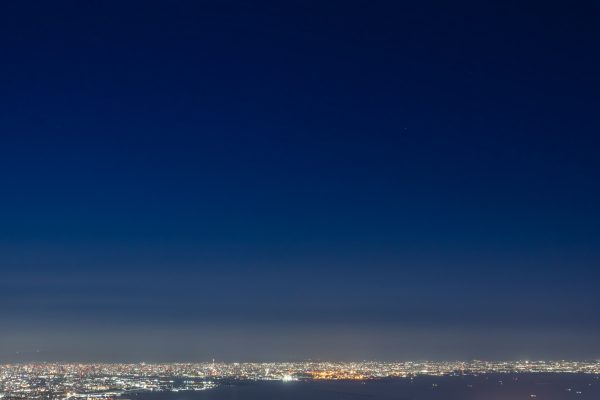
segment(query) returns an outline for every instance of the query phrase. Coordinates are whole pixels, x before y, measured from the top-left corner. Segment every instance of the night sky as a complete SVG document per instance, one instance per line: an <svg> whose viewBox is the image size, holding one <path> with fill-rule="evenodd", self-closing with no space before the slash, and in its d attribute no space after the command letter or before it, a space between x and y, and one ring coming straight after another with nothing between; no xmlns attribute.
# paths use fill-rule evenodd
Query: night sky
<svg viewBox="0 0 600 400"><path fill-rule="evenodd" d="M562 358L591 359L600 357L600 9L597 2L534 2L232 1L13 1L0 5L0 360L156 361L350 359Z"/></svg>

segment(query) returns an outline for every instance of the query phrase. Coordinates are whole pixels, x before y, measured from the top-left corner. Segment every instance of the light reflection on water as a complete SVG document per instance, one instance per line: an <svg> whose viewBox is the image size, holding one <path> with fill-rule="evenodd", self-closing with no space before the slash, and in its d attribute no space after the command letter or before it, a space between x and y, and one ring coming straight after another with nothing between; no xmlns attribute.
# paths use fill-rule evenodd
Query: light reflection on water
<svg viewBox="0 0 600 400"><path fill-rule="evenodd" d="M493 374L495 375L446 377L418 377L413 380L403 379L357 382L240 382L233 384L222 385L213 389L194 392L167 392L145 393L126 396L134 400L313 400L536 400L600 400L600 381L598 376L574 374Z"/></svg>

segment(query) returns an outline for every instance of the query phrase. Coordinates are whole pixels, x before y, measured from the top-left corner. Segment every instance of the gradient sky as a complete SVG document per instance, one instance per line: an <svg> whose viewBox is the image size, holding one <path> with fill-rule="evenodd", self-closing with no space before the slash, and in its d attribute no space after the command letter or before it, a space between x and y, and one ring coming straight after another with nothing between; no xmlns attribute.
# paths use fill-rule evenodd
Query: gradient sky
<svg viewBox="0 0 600 400"><path fill-rule="evenodd" d="M598 3L511 2L249 1L117 1L30 2L5 2L0 9L0 360L164 361L210 360L473 358L600 358L600 156L600 48Z"/></svg>

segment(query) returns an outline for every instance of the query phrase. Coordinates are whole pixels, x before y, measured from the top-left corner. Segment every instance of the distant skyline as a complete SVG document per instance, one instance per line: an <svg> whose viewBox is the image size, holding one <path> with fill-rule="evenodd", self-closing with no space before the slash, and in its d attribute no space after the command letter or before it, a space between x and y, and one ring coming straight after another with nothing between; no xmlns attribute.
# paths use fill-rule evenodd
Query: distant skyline
<svg viewBox="0 0 600 400"><path fill-rule="evenodd" d="M465 359L600 359L600 269L600 119L599 5L592 2L569 4L554 2L258 2L66 2L5 3L0 8L1 81L0 134L0 363L15 360L118 361L222 361Z"/></svg>

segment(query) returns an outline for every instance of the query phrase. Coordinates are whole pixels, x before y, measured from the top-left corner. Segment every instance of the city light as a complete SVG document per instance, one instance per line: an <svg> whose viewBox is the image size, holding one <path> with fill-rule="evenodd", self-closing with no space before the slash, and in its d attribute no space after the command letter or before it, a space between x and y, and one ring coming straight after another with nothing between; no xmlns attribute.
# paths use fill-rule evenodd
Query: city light
<svg viewBox="0 0 600 400"><path fill-rule="evenodd" d="M388 362L310 362L244 363L221 363L212 361L204 363L122 364L37 363L0 365L0 399L107 399L140 392L165 391L195 391L215 388L223 381L279 381L283 382L321 380L337 380L356 381L386 379L411 379L418 376L458 376L491 374L546 373L571 373L600 375L600 361L581 362L577 361L523 361L501 362L479 361L432 362L424 361Z"/></svg>

